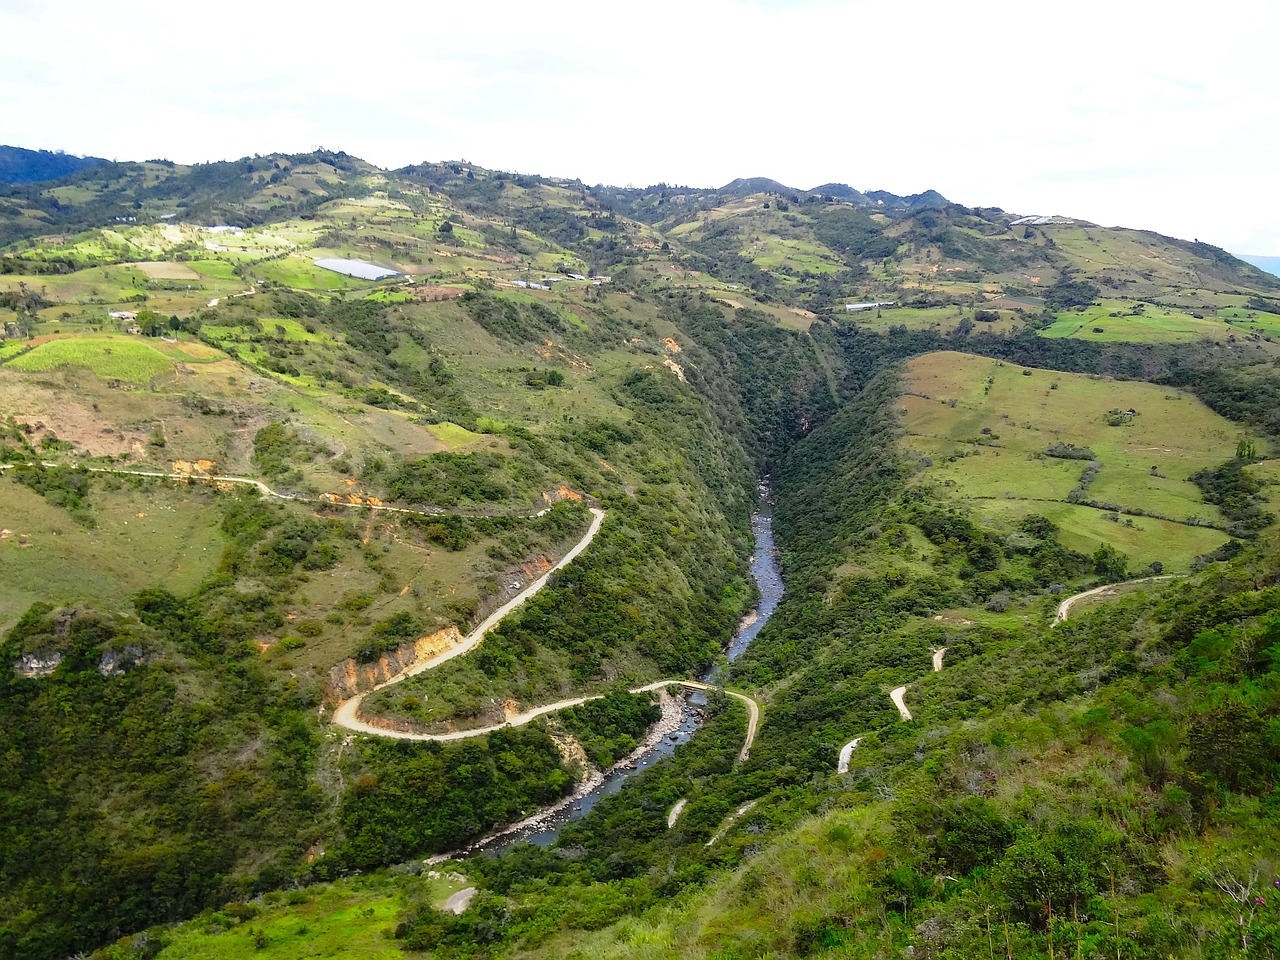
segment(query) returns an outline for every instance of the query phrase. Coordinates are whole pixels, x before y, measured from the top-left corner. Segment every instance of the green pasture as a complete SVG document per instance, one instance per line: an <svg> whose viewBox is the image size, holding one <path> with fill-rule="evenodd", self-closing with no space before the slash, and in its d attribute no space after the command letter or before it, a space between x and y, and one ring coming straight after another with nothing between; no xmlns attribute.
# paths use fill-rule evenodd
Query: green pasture
<svg viewBox="0 0 1280 960"><path fill-rule="evenodd" d="M391 304L398 304L415 302L415 298L412 294L400 291L384 290L377 290L367 295L366 299L382 303Z"/></svg>
<svg viewBox="0 0 1280 960"><path fill-rule="evenodd" d="M1041 331L1042 336L1053 338L1067 337L1104 342L1173 343L1191 342L1202 339L1221 339L1233 333L1249 332L1235 329L1210 313L1199 319L1188 312L1146 304L1141 312L1135 312L1135 302L1106 299L1083 310L1059 313L1055 322Z"/></svg>
<svg viewBox="0 0 1280 960"><path fill-rule="evenodd" d="M222 554L221 512L211 499L211 492L164 483L95 480L89 498L94 527L85 526L6 474L0 482L4 507L0 524L10 535L0 538L0 578L6 586L0 593L0 629L8 629L30 605L40 599L63 607L86 603L108 610L125 610L134 592L159 583L180 594L191 590L215 570Z"/></svg>
<svg viewBox="0 0 1280 960"><path fill-rule="evenodd" d="M1280 511L1280 459L1271 459L1249 466L1247 472L1263 483L1266 495L1273 511Z"/></svg>
<svg viewBox="0 0 1280 960"><path fill-rule="evenodd" d="M234 271L234 264L226 260L218 259L203 259L187 261L187 266L202 276L214 279L231 280L236 279Z"/></svg>
<svg viewBox="0 0 1280 960"><path fill-rule="evenodd" d="M1230 460L1243 431L1188 395L1156 385L1034 369L964 354L941 352L918 357L908 364L908 384L898 408L904 431L899 443L905 459L919 466L915 482L932 485L942 496L965 502L992 518L1043 514L1063 524L1064 538L1079 544L1113 542L1137 557L1184 563L1226 539L1214 529L1173 523L1194 518L1221 523L1219 509L1203 501L1199 489L1187 479L1196 471ZM1163 514L1169 521L1146 517L1122 517L1119 525L1108 521L1104 511L1065 502L1090 461L1049 456L1045 452L1053 445L1069 445L1088 450L1101 465L1083 498L1127 509ZM1135 412L1116 427L1106 421L1112 410Z"/></svg>
<svg viewBox="0 0 1280 960"><path fill-rule="evenodd" d="M1011 532L1021 519L1030 515L1045 516L1059 527L1058 539L1067 547L1090 555L1103 544L1110 544L1129 556L1129 568L1137 572L1158 560L1169 573L1187 572L1195 556L1209 553L1227 541L1226 534L1212 528L1191 526L1145 517L1118 516L1089 507L1064 503L1026 500L990 500L963 503L999 528Z"/></svg>
<svg viewBox="0 0 1280 960"><path fill-rule="evenodd" d="M481 434L473 432L454 423L445 421L440 423L428 425L426 429L450 451L472 446L484 443L486 438Z"/></svg>
<svg viewBox="0 0 1280 960"><path fill-rule="evenodd" d="M755 241L749 241L745 244L746 252L756 264L766 269L779 270L785 267L798 273L807 272L821 274L835 273L844 268L843 262L828 248L816 242L799 239L766 235Z"/></svg>
<svg viewBox="0 0 1280 960"><path fill-rule="evenodd" d="M1248 309L1241 307L1226 307L1218 310L1216 315L1229 324L1229 329L1239 335L1257 334L1266 337L1280 337L1280 315L1264 311Z"/></svg>
<svg viewBox="0 0 1280 960"><path fill-rule="evenodd" d="M173 370L173 361L142 339L125 336L88 336L53 340L40 344L28 353L9 361L8 367L28 372L40 372L65 367L84 367L102 380L120 380L136 383L146 383Z"/></svg>

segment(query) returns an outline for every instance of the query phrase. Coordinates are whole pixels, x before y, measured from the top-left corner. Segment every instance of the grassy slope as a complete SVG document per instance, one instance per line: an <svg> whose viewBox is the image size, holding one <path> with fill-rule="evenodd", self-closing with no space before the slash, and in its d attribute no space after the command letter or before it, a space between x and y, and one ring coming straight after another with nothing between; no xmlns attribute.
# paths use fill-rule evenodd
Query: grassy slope
<svg viewBox="0 0 1280 960"><path fill-rule="evenodd" d="M88 529L32 491L8 478L0 480L5 505L4 522L11 535L0 542L0 576L7 586L0 600L0 623L7 629L37 599L71 607L82 602L110 611L126 608L130 595L157 582L176 592L187 593L215 569L224 543L218 527L220 515L207 492L151 485L104 490L95 498L96 525Z"/></svg>
<svg viewBox="0 0 1280 960"><path fill-rule="evenodd" d="M908 367L908 393L902 399L905 453L914 458L928 457L933 462L917 474L917 483L938 485L942 497L972 506L980 515L1009 523L1029 514L1045 515L1063 527L1067 545L1090 554L1101 542L1112 542L1130 554L1137 568L1159 559L1172 570L1185 570L1194 556L1209 552L1227 538L1218 531L1145 517L1132 517L1132 527L1106 521L1104 512L1065 502L1088 461L1043 457L1046 448L1061 443L1089 449L1103 466L1088 489L1088 498L1184 521L1191 516L1221 523L1222 517L1186 478L1197 471L1231 458L1242 431L1189 396L1157 386L1041 370L954 353L934 353L913 360ZM1103 417L1114 409L1137 411L1137 416L1123 426L1108 426Z"/></svg>
<svg viewBox="0 0 1280 960"><path fill-rule="evenodd" d="M306 890L269 894L261 905L234 904L230 910L214 912L164 938L164 946L156 956L162 960L246 960L251 957L278 960L303 960L307 958L347 957L392 960L403 955L392 936L403 910L411 900L425 900L442 906L448 896L467 885L463 882L439 875L409 883L391 883L384 877L363 878Z"/></svg>

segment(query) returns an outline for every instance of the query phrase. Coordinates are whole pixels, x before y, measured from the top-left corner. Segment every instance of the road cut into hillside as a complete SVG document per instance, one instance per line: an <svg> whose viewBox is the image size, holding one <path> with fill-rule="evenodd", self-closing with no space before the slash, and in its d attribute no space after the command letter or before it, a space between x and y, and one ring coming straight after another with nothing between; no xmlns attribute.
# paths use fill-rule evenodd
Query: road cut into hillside
<svg viewBox="0 0 1280 960"><path fill-rule="evenodd" d="M862 738L861 736L853 739L844 745L840 751L838 761L837 772L842 774L848 772L853 751L857 748Z"/></svg>
<svg viewBox="0 0 1280 960"><path fill-rule="evenodd" d="M392 729L359 718L359 706L365 695L361 694L344 701L335 711L331 719L333 723L358 733L404 740L447 742L484 736L499 730L526 725L536 718L605 697L603 693L566 699L526 710L510 717L502 723L458 731L436 734ZM718 690L743 702L748 710L748 726L738 761L746 761L755 737L759 721L759 704L749 696L699 681L682 679L666 679L631 688L629 692L635 694L655 691L668 686L677 685L693 690L704 691ZM442 656L413 669L417 672L433 667L446 658ZM376 689L380 689L405 676L401 675ZM457 655L453 650L449 657Z"/></svg>
<svg viewBox="0 0 1280 960"><path fill-rule="evenodd" d="M39 465L45 468L81 469L91 473L219 484L228 484L252 486L265 496L289 502L309 503L321 506L338 507L430 517L447 516L472 517L511 516L531 519L542 516L547 512L547 507L529 514L523 512L502 514L482 513L460 509L434 508L425 509L393 506L379 503L351 502L334 495L316 496L278 491L259 480L250 477L152 470L83 466L42 461ZM19 464L0 464L0 473L13 469Z"/></svg>
<svg viewBox="0 0 1280 960"><path fill-rule="evenodd" d="M912 719L912 714L905 704L903 697L908 686L904 685L893 689L890 693L890 697L904 721L908 721Z"/></svg>
<svg viewBox="0 0 1280 960"><path fill-rule="evenodd" d="M361 719L360 708L367 693L361 693L340 703L330 718L334 724L355 732L394 739L445 742L484 736L501 729L523 726L539 717L601 698L603 694L570 698L532 708L509 717L503 723L457 731L433 734L393 729L374 719ZM505 617L543 589L553 573L565 567L590 545L602 525L605 515L602 509L591 507L592 521L583 537L557 564L510 600L494 611L459 644L435 656L418 663L368 692L380 690L474 650L488 632L497 626ZM740 761L746 761L755 737L760 715L758 703L749 696L699 681L686 679L663 679L632 688L631 693L651 692L667 686L679 685L692 690L705 691L720 690L744 703L748 711L748 727L739 756Z"/></svg>
<svg viewBox="0 0 1280 960"><path fill-rule="evenodd" d="M1066 598L1058 605L1052 625L1055 627L1067 619L1073 606L1080 601L1095 597L1103 597L1111 595L1117 588L1132 584L1150 583L1177 579L1186 575L1176 574L1143 578L1104 585L1081 592Z"/></svg>

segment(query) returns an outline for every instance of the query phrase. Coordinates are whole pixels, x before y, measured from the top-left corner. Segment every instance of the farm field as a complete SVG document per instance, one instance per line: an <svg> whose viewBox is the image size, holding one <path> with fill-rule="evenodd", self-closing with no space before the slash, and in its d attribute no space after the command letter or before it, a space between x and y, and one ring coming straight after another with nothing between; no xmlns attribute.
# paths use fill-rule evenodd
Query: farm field
<svg viewBox="0 0 1280 960"><path fill-rule="evenodd" d="M1201 339L1218 339L1233 335L1248 335L1244 325L1228 324L1211 314L1198 318L1188 312L1148 305L1135 314L1135 303L1130 301L1104 300L1081 311L1060 313L1054 323L1042 330L1041 335L1051 338L1067 337L1104 342L1169 343L1186 343Z"/></svg>
<svg viewBox="0 0 1280 960"><path fill-rule="evenodd" d="M936 330L943 333L953 332L966 316L972 321L974 309L963 311L954 306L939 307L886 307L875 310L842 313L842 322L853 323L872 331L885 332L891 327L902 327L908 330ZM998 319L992 322L981 322L974 325L974 333L986 332L1000 334L1007 334L1022 328L1025 324L1024 320L1011 310L995 311Z"/></svg>
<svg viewBox="0 0 1280 960"><path fill-rule="evenodd" d="M143 384L173 371L173 361L147 342L136 337L120 336L90 336L47 341L8 363L16 369L29 372L42 372L64 367L84 367L102 380L121 380L137 384Z"/></svg>
<svg viewBox="0 0 1280 960"><path fill-rule="evenodd" d="M1218 524L1224 519L1187 478L1197 471L1229 460L1244 432L1190 396L1155 385L1039 370L968 355L943 352L920 356L907 365L907 390L899 407L904 433L899 445L908 460L922 465L913 482L932 486L947 500L1010 527L1029 514L1045 515L1061 527L1063 543L1089 554L1101 543L1114 543L1141 566L1159 559L1169 570L1186 569L1192 558L1225 542L1226 535L1210 527L1185 524L1194 518ZM1067 499L1091 461L1102 464L1078 499L1159 516L1123 516ZM1068 457L1047 455L1051 447L1065 451ZM1107 425L1108 414L1120 425Z"/></svg>

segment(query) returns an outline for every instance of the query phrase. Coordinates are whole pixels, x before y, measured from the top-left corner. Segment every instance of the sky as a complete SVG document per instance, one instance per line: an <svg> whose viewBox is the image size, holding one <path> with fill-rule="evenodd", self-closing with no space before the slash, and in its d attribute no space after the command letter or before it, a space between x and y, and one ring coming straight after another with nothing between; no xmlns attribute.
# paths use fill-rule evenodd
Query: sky
<svg viewBox="0 0 1280 960"><path fill-rule="evenodd" d="M1238 253L1280 255L1280 75L1273 68L1280 18L1277 0L1110 0L1073 3L777 0L648 0L642 3L381 2L372 5L224 0L216 4L1 0L0 35L10 39L0 63L0 142L126 160L165 158L188 163L325 146L389 168L427 160L464 160L503 170L582 178L586 183L720 185L736 177L767 176L801 189L832 181L908 194L934 188L956 202L1038 214L1059 214L1208 241Z"/></svg>

